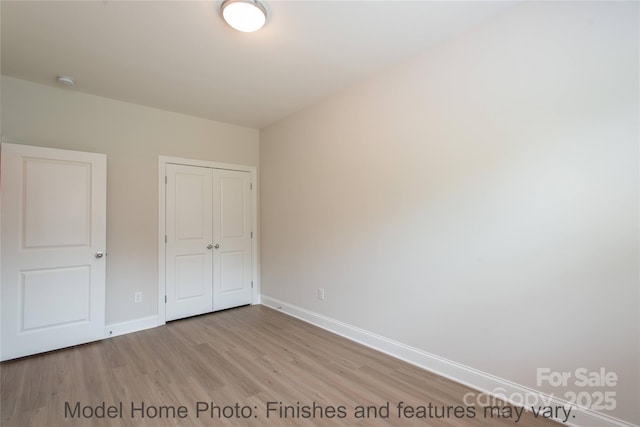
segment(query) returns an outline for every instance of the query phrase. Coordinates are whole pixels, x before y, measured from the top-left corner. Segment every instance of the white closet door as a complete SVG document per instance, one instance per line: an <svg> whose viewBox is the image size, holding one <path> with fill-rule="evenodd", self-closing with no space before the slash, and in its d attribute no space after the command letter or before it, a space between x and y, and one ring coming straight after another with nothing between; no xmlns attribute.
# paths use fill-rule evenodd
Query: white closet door
<svg viewBox="0 0 640 427"><path fill-rule="evenodd" d="M252 303L252 279L251 238L252 210L250 190L250 173L245 172L184 165L168 164L166 171L166 250L165 254L166 276L166 317L168 321Z"/></svg>
<svg viewBox="0 0 640 427"><path fill-rule="evenodd" d="M195 167L169 164L167 168L166 203L166 321L173 320L213 311L212 267L212 171L208 168Z"/></svg>
<svg viewBox="0 0 640 427"><path fill-rule="evenodd" d="M1 205L1 298L2 318L1 359L5 360L79 344L103 338L105 321L106 170L106 155L10 144L4 143L1 148L1 178L2 184Z"/></svg>
<svg viewBox="0 0 640 427"><path fill-rule="evenodd" d="M214 169L213 174L213 198L214 202L213 219L214 263L213 296L214 311L252 303L252 292L251 273L252 269L251 248L251 219L250 174L245 172Z"/></svg>

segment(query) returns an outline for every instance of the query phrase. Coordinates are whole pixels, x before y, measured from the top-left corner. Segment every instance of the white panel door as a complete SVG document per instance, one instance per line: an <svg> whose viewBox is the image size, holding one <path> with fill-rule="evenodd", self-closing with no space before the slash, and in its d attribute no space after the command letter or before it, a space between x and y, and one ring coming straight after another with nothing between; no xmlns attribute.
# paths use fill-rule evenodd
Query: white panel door
<svg viewBox="0 0 640 427"><path fill-rule="evenodd" d="M212 264L212 170L207 168L168 164L166 172L167 180L166 191L166 321L173 320L213 311Z"/></svg>
<svg viewBox="0 0 640 427"><path fill-rule="evenodd" d="M214 311L252 303L251 262L251 219L250 174L245 172L215 169L213 173L213 198L214 202L213 233L214 248L213 295Z"/></svg>
<svg viewBox="0 0 640 427"><path fill-rule="evenodd" d="M167 164L166 169L165 217L166 321L173 320L252 303L252 243L251 239L252 209L250 190L251 174L246 172L174 164Z"/></svg>
<svg viewBox="0 0 640 427"><path fill-rule="evenodd" d="M106 244L106 155L11 144L1 145L1 260L0 289L2 314L0 359L6 360L79 344L103 338L105 322L105 260L104 255Z"/></svg>

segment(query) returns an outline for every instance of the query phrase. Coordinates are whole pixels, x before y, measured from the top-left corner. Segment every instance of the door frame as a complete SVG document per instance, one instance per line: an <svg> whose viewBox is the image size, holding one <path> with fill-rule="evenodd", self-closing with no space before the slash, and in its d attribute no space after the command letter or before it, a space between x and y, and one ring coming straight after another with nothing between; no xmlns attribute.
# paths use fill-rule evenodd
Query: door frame
<svg viewBox="0 0 640 427"><path fill-rule="evenodd" d="M259 237L257 213L258 195L257 168L253 166L233 164L191 159L159 155L158 184L159 199L158 210L158 260L159 264L158 277L158 326L166 324L166 305L165 301L166 277L165 233L166 227L166 192L165 181L167 164L171 164L248 172L250 176L252 188L251 195L251 224L253 235L251 250L252 263L251 276L253 284L251 305L261 304L260 294L258 241Z"/></svg>

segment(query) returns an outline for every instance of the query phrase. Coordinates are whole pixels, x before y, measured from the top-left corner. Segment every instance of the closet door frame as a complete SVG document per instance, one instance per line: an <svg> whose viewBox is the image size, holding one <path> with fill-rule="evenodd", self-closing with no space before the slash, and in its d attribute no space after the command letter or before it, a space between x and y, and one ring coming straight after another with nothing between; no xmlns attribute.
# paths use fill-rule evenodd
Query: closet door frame
<svg viewBox="0 0 640 427"><path fill-rule="evenodd" d="M253 236L251 244L251 256L252 260L251 273L253 286L251 305L261 304L260 294L259 269L257 218L257 196L258 192L257 175L257 168L252 166L223 163L167 156L159 156L158 181L158 210L159 214L158 229L158 261L159 265L158 276L158 326L166 324L166 304L165 300L166 278L165 240L166 228L166 165L171 164L205 167L211 168L246 172L250 173L252 190L251 191L251 224Z"/></svg>

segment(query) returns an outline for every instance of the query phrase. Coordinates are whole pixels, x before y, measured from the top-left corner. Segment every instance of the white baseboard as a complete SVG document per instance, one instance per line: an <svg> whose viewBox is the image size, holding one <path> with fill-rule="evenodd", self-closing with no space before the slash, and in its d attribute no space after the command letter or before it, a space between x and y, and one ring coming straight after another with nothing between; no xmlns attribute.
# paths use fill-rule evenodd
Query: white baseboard
<svg viewBox="0 0 640 427"><path fill-rule="evenodd" d="M455 362L370 332L348 324L265 295L261 296L262 305L279 311L349 339L457 382L491 396L508 401L517 406L523 406L521 401L508 397L526 398L526 402L538 402L533 405L545 405L573 407L570 418L564 425L578 427L640 427L630 423L587 408L578 407L567 402L510 381Z"/></svg>
<svg viewBox="0 0 640 427"><path fill-rule="evenodd" d="M106 325L105 330L105 338L117 336L157 327L158 325L158 315L154 315L146 317L123 322Z"/></svg>

